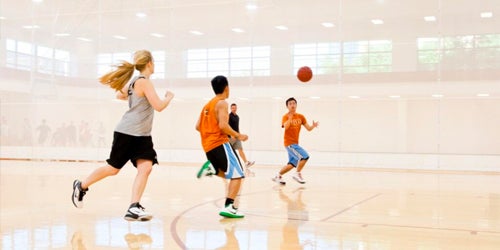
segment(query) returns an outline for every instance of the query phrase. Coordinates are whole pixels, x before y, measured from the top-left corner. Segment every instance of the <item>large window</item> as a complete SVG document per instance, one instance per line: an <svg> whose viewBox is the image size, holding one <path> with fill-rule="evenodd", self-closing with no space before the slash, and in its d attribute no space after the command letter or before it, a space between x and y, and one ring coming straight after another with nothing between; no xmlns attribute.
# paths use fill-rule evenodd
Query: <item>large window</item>
<svg viewBox="0 0 500 250"><path fill-rule="evenodd" d="M297 44L293 46L293 69L295 73L301 66L308 66L312 69L315 74L331 74L339 70L340 64L340 43L311 43L309 44Z"/></svg>
<svg viewBox="0 0 500 250"><path fill-rule="evenodd" d="M187 78L200 78L211 77L217 75L226 75L235 77L256 76L266 76L270 75L270 46L261 46L257 47L244 47L224 48L202 49L191 49L187 51Z"/></svg>
<svg viewBox="0 0 500 250"><path fill-rule="evenodd" d="M102 53L97 56L97 68L98 66L97 72L99 77L115 69L113 67L119 64L123 61L126 61L132 63L133 61L133 54L129 52L120 52L116 53ZM155 66L155 73L151 77L151 79L165 79L165 60L166 60L164 51L151 51L154 60Z"/></svg>
<svg viewBox="0 0 500 250"><path fill-rule="evenodd" d="M391 41L383 40L377 40L375 41L360 41L340 43L321 43L297 44L293 46L293 62L294 72L302 66L308 66L317 74L330 74L341 71L345 73L391 72L392 60L392 45Z"/></svg>
<svg viewBox="0 0 500 250"><path fill-rule="evenodd" d="M68 51L62 50L40 45L35 45L31 43L21 41L17 41L12 39L6 39L6 66L12 68L23 70L31 70L33 67L38 72L46 74L51 74L67 76L69 75L69 71L70 55Z"/></svg>
<svg viewBox="0 0 500 250"><path fill-rule="evenodd" d="M387 40L372 40L370 41L365 41L345 42L343 46L343 73L359 73L382 72L392 72L392 42Z"/></svg>
<svg viewBox="0 0 500 250"><path fill-rule="evenodd" d="M418 60L419 70L436 70L439 68L445 70L458 70L481 69L495 69L500 68L500 34L488 34L486 35L476 35L456 36L444 37L440 38L436 37L418 38Z"/></svg>

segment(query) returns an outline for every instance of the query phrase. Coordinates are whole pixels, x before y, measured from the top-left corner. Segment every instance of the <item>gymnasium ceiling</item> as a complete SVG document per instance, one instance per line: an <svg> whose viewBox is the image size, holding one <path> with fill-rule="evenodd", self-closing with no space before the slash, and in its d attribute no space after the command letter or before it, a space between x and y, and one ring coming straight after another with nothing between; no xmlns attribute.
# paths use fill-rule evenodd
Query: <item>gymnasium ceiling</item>
<svg viewBox="0 0 500 250"><path fill-rule="evenodd" d="M99 0L0 0L0 34L2 39L7 38L28 41L35 41L40 44L71 50L84 48L92 53L122 51L147 45L149 49L165 49L182 50L186 48L200 48L229 46L269 45L286 48L290 44L297 42L338 41L348 41L382 39L391 39L395 43L404 43L413 41L417 37L500 33L500 3L496 0L296 0ZM424 16L436 16L436 22L424 22ZM493 16L489 18L480 18L481 12L491 12ZM385 23L377 25L372 24L372 19L380 19ZM333 27L322 27L323 22L333 23ZM288 30L277 30L278 25L286 26ZM246 7L252 3L257 9L250 10ZM191 34L191 31L199 31L202 35ZM136 13L144 13L144 17L138 17ZM234 32L234 28L242 29L242 32ZM37 27L30 30L29 25Z"/></svg>

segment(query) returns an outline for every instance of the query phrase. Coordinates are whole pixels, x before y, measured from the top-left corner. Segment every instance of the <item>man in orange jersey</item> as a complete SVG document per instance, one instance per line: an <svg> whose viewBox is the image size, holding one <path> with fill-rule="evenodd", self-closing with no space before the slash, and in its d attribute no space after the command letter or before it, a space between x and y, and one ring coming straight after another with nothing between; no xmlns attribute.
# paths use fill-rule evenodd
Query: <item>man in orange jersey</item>
<svg viewBox="0 0 500 250"><path fill-rule="evenodd" d="M241 141L246 141L248 136L235 131L228 125L228 103L224 100L229 97L229 85L226 77L220 75L213 78L211 83L215 96L203 107L196 125L196 129L200 132L202 146L206 154L208 160L198 172L197 177L212 175L216 175L222 178L230 180L227 190L227 195L224 208L219 213L219 215L230 218L242 218L245 216L235 207L234 202L240 190L241 184L244 177L244 172L238 157L236 153L230 145L228 135Z"/></svg>
<svg viewBox="0 0 500 250"><path fill-rule="evenodd" d="M293 179L304 185L305 181L302 177L301 172L306 163L309 158L308 152L298 145L300 130L303 125L309 132L318 126L319 122L313 120L312 125L308 124L306 119L303 115L296 112L297 102L293 97L286 100L286 105L289 111L289 112L282 117L282 126L285 130L284 135L284 145L288 154L288 162L272 179L273 181L282 185L286 184L282 176L293 168L296 168L296 172L293 176Z"/></svg>

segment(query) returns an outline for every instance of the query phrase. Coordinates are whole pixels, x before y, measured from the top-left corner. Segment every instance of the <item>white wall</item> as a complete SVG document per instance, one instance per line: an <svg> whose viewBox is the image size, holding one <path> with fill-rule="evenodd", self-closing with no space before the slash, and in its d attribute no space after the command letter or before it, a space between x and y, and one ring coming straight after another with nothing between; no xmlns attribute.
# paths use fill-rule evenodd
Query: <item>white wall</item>
<svg viewBox="0 0 500 250"><path fill-rule="evenodd" d="M280 87L248 86L234 86L231 91L236 97L245 92L250 99L244 101L232 96L227 102L238 104L241 131L251 137L244 145L247 155L261 164L279 165L285 163L286 155L283 145L283 131L281 127L281 117L286 112L285 99L294 95L298 100L298 112L303 113L309 121L320 120L320 127L310 132L303 128L299 142L312 154L310 164L322 166L384 168L500 171L500 99L496 98L376 98L368 96L355 99L334 96L318 99L310 99L308 91L320 93L338 91L349 92L354 90L344 85L342 90L331 86L284 86ZM114 127L127 107L127 103L113 100L114 93L103 86L98 85L94 88L75 88L64 86L56 86L59 96L54 99L34 100L30 94L12 91L4 91L8 100L1 103L1 115L6 118L9 129L9 138L2 138L1 158L33 158L105 160L109 152ZM178 98L163 112L155 114L153 137L161 161L201 162L204 158L199 137L194 127L201 108L205 102L200 96L212 97L211 87L172 89ZM72 123L77 126L86 121L91 130L92 138L88 145L75 144L58 145L53 140L38 146L36 126L45 118L52 129L52 136L58 127ZM25 117L29 119L32 133L32 142L25 141L23 126ZM101 121L105 125L104 144L99 146L97 127ZM261 96L279 96L284 97L280 100Z"/></svg>

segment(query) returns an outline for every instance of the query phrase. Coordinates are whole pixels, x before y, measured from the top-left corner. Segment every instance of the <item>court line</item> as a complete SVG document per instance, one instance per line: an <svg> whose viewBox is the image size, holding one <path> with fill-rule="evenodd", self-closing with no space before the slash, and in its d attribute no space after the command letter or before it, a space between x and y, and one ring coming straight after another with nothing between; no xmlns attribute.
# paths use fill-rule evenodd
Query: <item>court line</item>
<svg viewBox="0 0 500 250"><path fill-rule="evenodd" d="M183 216L185 214L196 208L203 206L210 203L214 203L215 206L218 201L224 200L226 197L216 199L200 203L189 208L183 211L176 216L173 220L170 225L170 231L172 236L174 240L177 244L179 246L183 249L187 249L187 247L184 243L179 236L177 232L177 226L178 222ZM244 196L266 192L270 191L267 188L266 190L258 191L250 193L242 194L239 196Z"/></svg>
<svg viewBox="0 0 500 250"><path fill-rule="evenodd" d="M350 224L361 225L364 227L373 226L386 227L407 228L414 229L435 230L449 231L462 232L469 232L472 234L483 233L496 234L500 234L500 231L479 230L467 229L454 228L436 227L424 226L402 225L393 224L371 223L351 222L343 221L334 221L330 222L325 223L342 224Z"/></svg>
<svg viewBox="0 0 500 250"><path fill-rule="evenodd" d="M381 193L379 193L365 199L358 202L338 212L323 219L319 220L319 221L323 222L326 221L351 209L354 207L366 202L375 198L381 195Z"/></svg>

